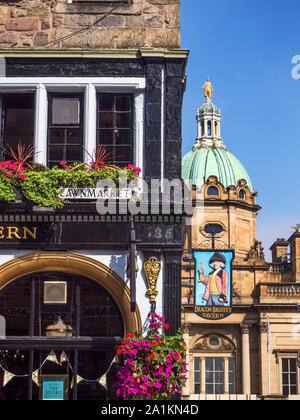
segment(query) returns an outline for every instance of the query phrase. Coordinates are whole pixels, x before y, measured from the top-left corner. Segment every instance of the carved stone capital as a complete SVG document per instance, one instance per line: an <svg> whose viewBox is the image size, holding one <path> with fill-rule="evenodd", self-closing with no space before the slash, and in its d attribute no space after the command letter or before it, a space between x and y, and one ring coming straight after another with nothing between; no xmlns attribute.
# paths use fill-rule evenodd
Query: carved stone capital
<svg viewBox="0 0 300 420"><path fill-rule="evenodd" d="M251 324L241 323L240 326L242 334L249 334L251 326L252 326Z"/></svg>
<svg viewBox="0 0 300 420"><path fill-rule="evenodd" d="M192 324L184 324L182 329L183 333L184 334L188 334L189 336L191 325Z"/></svg>
<svg viewBox="0 0 300 420"><path fill-rule="evenodd" d="M268 331L268 323L266 322L261 322L260 321L259 326L260 333L267 333Z"/></svg>

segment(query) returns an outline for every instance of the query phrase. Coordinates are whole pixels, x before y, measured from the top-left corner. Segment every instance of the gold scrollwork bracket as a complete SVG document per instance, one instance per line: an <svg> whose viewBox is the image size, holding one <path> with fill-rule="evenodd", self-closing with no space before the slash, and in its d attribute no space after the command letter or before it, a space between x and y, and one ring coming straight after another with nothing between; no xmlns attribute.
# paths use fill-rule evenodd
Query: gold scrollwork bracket
<svg viewBox="0 0 300 420"><path fill-rule="evenodd" d="M158 294L157 285L158 278L161 270L161 262L155 257L150 257L144 264L144 269L147 282L148 286L147 294L151 303L152 307L155 305L156 298Z"/></svg>

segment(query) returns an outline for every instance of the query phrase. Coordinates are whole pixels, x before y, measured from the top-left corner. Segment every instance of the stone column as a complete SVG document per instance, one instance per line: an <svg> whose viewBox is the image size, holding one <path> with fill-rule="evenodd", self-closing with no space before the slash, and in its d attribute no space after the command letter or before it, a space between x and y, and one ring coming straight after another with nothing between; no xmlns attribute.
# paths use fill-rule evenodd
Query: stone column
<svg viewBox="0 0 300 420"><path fill-rule="evenodd" d="M205 380L206 375L205 368L205 358L203 357L201 357L200 360L201 377L200 388L200 392L202 395L206 394L206 378Z"/></svg>
<svg viewBox="0 0 300 420"><path fill-rule="evenodd" d="M244 324L240 324L242 336L242 393L245 394L250 395L251 393L251 380L250 357L250 345L249 334L251 326L251 325L242 323Z"/></svg>
<svg viewBox="0 0 300 420"><path fill-rule="evenodd" d="M261 395L269 395L270 392L269 387L269 372L268 361L267 340L268 330L268 326L267 322L260 322L259 324L260 336L259 344L260 356L260 391Z"/></svg>
<svg viewBox="0 0 300 420"><path fill-rule="evenodd" d="M224 394L229 394L229 359L230 358L226 357L224 359Z"/></svg>
<svg viewBox="0 0 300 420"><path fill-rule="evenodd" d="M186 375L187 381L186 379L185 385L182 390L182 396L186 398L190 396L190 375L193 371L193 370L190 365L190 361L189 356L190 358L189 349L190 326L191 325L187 324L183 326L183 339L187 347L186 354L187 373Z"/></svg>

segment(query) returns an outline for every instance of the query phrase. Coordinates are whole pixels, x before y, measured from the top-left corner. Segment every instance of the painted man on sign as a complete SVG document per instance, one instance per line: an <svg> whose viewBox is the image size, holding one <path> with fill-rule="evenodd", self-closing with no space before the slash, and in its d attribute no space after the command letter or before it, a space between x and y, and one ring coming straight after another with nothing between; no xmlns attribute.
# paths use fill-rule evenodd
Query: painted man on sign
<svg viewBox="0 0 300 420"><path fill-rule="evenodd" d="M199 276L199 282L203 283L206 286L204 295L203 296L203 300L207 302L207 306L224 306L228 301L228 285L229 277L228 273L225 269L226 265L226 260L225 256L217 252L210 258L209 265L213 270L208 276L204 276L202 264L198 270Z"/></svg>

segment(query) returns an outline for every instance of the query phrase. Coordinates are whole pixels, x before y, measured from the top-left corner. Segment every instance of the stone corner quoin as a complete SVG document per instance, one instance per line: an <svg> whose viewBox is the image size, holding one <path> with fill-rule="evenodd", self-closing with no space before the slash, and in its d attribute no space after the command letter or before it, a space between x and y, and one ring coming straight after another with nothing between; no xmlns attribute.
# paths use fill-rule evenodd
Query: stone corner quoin
<svg viewBox="0 0 300 420"><path fill-rule="evenodd" d="M156 48L180 48L180 0L133 0L132 5L120 4L118 8L111 12L115 5L99 3L69 3L65 0L53 2L49 0L41 2L37 0L22 0L14 2L4 2L0 4L0 48L17 48L28 49L45 47L53 49L70 48L99 49L135 49L143 47Z"/></svg>

